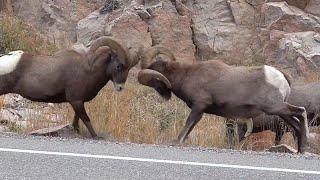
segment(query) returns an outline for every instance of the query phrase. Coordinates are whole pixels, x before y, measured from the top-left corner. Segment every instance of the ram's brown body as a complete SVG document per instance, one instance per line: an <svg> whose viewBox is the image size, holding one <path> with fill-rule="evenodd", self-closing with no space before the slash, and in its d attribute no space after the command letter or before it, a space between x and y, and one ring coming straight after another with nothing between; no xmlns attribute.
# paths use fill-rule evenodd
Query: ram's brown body
<svg viewBox="0 0 320 180"><path fill-rule="evenodd" d="M192 109L184 128L175 142L179 143L184 141L197 123L201 118L204 112L230 118L236 117L245 118L252 118L264 113L278 115L295 128L299 138L299 152L303 152L307 138L308 130L306 124L305 108L293 106L285 102L290 92L290 84L283 74L272 67L268 66L245 67L241 66L238 67L230 66L220 61L215 61L199 62L188 64L183 64L176 61L172 53L168 50L162 47L153 47L145 52L145 57L141 62L143 70L139 74L139 83L155 88L154 89L162 96L168 100L171 96L171 92L182 100ZM166 61L162 59L155 61L151 60L158 54L164 54L169 56L172 61ZM301 123L299 121L296 117L300 119Z"/></svg>
<svg viewBox="0 0 320 180"><path fill-rule="evenodd" d="M15 69L11 73L0 75L0 95L8 93L17 93L24 97L34 101L58 103L69 102L75 111L75 115L73 125L78 132L79 128L78 122L80 117L91 134L93 138L97 137L84 107L84 102L90 101L96 96L103 86L105 86L109 80L113 81L117 90L122 90L132 64L128 50L119 44L116 40L106 37L101 37L93 42L88 52L84 53L79 53L73 50L63 50L51 56L38 56L27 53L23 53Z"/></svg>
<svg viewBox="0 0 320 180"><path fill-rule="evenodd" d="M169 80L172 86L171 90L176 96L185 101L188 106L192 108L193 104L206 104L205 113L214 114L221 116L232 118L235 117L241 117L245 118L257 116L262 113L259 106L264 106L260 101L260 97L264 95L271 90L276 90L276 88L266 83L263 71L263 67L254 67L250 68L244 67L232 67L218 61L206 61L206 62L190 64L182 64L178 62L168 62L168 67L173 68L165 70L163 73ZM279 94L273 94L276 96Z"/></svg>

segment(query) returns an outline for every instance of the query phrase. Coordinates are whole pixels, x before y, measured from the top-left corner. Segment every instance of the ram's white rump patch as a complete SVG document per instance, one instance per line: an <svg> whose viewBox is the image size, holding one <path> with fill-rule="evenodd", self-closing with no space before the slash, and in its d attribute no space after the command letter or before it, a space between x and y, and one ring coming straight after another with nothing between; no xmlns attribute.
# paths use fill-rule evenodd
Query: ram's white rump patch
<svg viewBox="0 0 320 180"><path fill-rule="evenodd" d="M0 75L7 74L13 71L16 67L20 60L23 53L23 51L19 50L15 51L13 51L7 54L8 55L2 55L4 56L0 57Z"/></svg>
<svg viewBox="0 0 320 180"><path fill-rule="evenodd" d="M288 91L290 88L289 84L283 73L278 70L272 66L264 65L264 70L265 78L266 82L278 88L279 88L280 93L285 97L288 92Z"/></svg>

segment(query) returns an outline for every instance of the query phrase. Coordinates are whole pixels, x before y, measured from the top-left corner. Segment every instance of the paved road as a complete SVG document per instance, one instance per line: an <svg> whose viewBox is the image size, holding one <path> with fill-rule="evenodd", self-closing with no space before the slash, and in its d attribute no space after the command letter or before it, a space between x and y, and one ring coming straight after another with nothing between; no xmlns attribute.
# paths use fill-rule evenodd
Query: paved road
<svg viewBox="0 0 320 180"><path fill-rule="evenodd" d="M286 179L290 180L295 179L320 179L320 157L316 156L309 156L282 154L247 152L224 150L181 147L171 147L151 145L113 143L102 141L98 141L78 139L68 139L24 136L0 134L0 179L25 180L45 180L54 180L83 179L85 180L114 179L225 179Z"/></svg>

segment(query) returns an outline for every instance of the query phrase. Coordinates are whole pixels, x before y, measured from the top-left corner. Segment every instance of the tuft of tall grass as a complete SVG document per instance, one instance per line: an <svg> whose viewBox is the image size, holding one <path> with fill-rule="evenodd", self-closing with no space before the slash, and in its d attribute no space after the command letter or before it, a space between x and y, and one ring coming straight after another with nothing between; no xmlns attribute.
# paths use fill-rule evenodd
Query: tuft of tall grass
<svg viewBox="0 0 320 180"><path fill-rule="evenodd" d="M0 109L3 108L4 104L4 97L2 96L0 96Z"/></svg>

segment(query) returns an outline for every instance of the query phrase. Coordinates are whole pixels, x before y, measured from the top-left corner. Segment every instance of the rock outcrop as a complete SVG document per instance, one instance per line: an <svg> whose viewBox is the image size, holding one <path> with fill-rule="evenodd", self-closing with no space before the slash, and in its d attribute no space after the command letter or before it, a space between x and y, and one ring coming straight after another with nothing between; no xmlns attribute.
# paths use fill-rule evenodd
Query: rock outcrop
<svg viewBox="0 0 320 180"><path fill-rule="evenodd" d="M317 37L320 30L319 2L315 0L288 0L284 1L276 0L269 1L259 0L177 0L152 0L148 1L140 0L113 0L101 1L67 0L39 1L6 0L2 2L7 8L11 7L14 14L21 17L39 29L58 45L70 48L75 42L79 46L89 46L91 41L102 35L114 36L124 41L131 48L140 44L145 47L157 45L163 45L171 49L180 60L185 61L221 59L230 64L238 64L251 65L267 63L286 69L291 69L290 72L296 76L300 75L302 71L306 71L315 65L318 57L317 52L312 52L319 47ZM300 52L290 52L296 50L284 50L293 36L304 40L300 41L292 40L304 47L315 47L310 50L306 48ZM288 46L295 46L298 44L292 44Z"/></svg>
<svg viewBox="0 0 320 180"><path fill-rule="evenodd" d="M314 14L315 15L320 16L320 10L319 12L320 6L320 1L318 0L310 0L308 4L306 6L304 10L308 13Z"/></svg>
<svg viewBox="0 0 320 180"><path fill-rule="evenodd" d="M306 152L310 154L310 153L315 154L320 154L320 143L319 145L320 139L320 134L314 133L310 133L308 137L308 145L306 148ZM292 146L285 144L279 144L281 145L273 146L267 150L271 152L275 152L290 153L296 153L297 151L297 147Z"/></svg>
<svg viewBox="0 0 320 180"><path fill-rule="evenodd" d="M297 141L295 140L293 135L292 132L287 132L282 135L284 136L282 136L280 141L279 144L285 144L296 149L297 149Z"/></svg>
<svg viewBox="0 0 320 180"><path fill-rule="evenodd" d="M262 15L264 18L263 20L268 30L279 30L291 33L291 32L314 31L319 32L320 28L320 18L311 14L307 14L302 10L294 6L290 6L285 2L269 2L271 3L267 3L262 6Z"/></svg>
<svg viewBox="0 0 320 180"><path fill-rule="evenodd" d="M271 30L270 33L270 41L266 44L264 48L264 52L266 55L266 62L269 64L275 64L281 67L286 68L291 68L295 70L299 76L311 69L318 68L320 64L320 42L319 40L320 34L314 31L309 31L290 33L285 32L277 30Z"/></svg>
<svg viewBox="0 0 320 180"><path fill-rule="evenodd" d="M15 126L16 128L20 128L24 129L29 127L31 121L38 121L46 123L50 122L49 124L53 125L58 124L62 122L68 121L67 112L68 114L68 108L66 104L62 104L40 103L32 102L16 94L6 94L2 103L3 107L0 110L0 122L3 122L4 126Z"/></svg>
<svg viewBox="0 0 320 180"><path fill-rule="evenodd" d="M194 55L195 51L195 47L192 40L191 17L179 15L174 5L169 1L160 1L157 3L153 1L144 4L143 6L135 1L127 4L127 8L118 9L109 14L102 14L97 11L94 12L85 18L79 21L77 28L77 41L87 46L93 40L100 36L105 35L113 36L125 42L129 48L141 45L144 47L148 47L156 45L162 45L172 49L178 59L189 61L195 60ZM89 23L91 27L87 27Z"/></svg>
<svg viewBox="0 0 320 180"><path fill-rule="evenodd" d="M103 0L91 1L93 2L82 0L45 0L47 1L39 0L26 1L24 0L11 0L7 4L8 7L12 7L13 14L20 17L38 29L44 34L53 42L60 47L70 47L76 40L76 26L78 21L85 17L93 11L99 9L103 5L104 1Z"/></svg>
<svg viewBox="0 0 320 180"><path fill-rule="evenodd" d="M275 145L275 140L276 134L273 132L269 130L268 130L257 133L253 133L241 141L239 145L239 149L244 150L257 151L261 151L266 150L270 148Z"/></svg>

